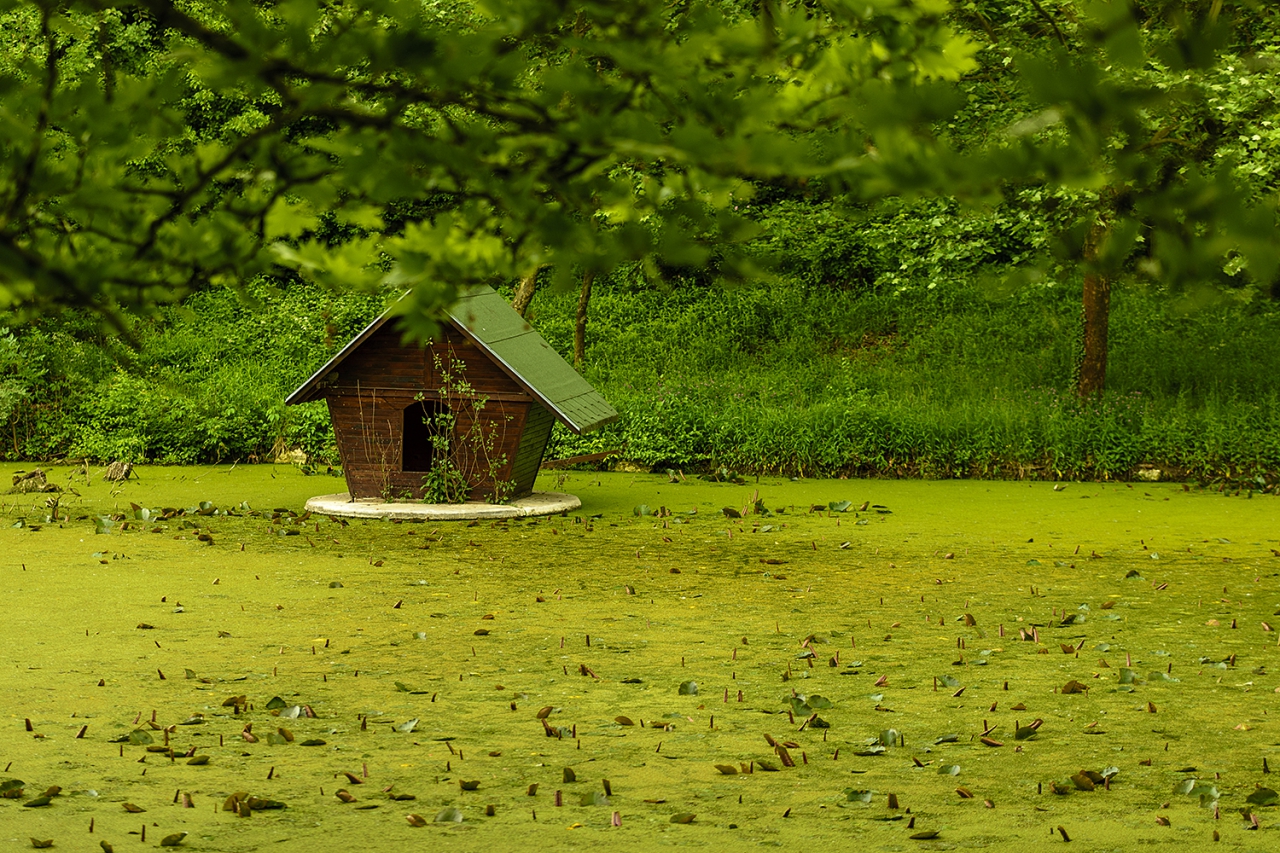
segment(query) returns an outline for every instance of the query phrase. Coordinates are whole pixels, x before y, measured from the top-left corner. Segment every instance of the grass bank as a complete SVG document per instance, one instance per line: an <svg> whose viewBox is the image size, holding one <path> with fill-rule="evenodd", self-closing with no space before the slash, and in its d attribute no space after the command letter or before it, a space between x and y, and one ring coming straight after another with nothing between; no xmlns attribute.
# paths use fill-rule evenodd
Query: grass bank
<svg viewBox="0 0 1280 853"><path fill-rule="evenodd" d="M1206 304L1192 311L1149 289L1119 288L1114 298L1109 392L1100 402L1083 405L1070 394L1078 341L1078 284L1042 285L996 300L980 287L957 284L889 293L782 281L729 290L693 284L663 292L618 280L598 282L591 305L585 374L623 414L619 424L581 439L559 431L549 452L564 457L622 448L625 460L649 469L715 470L812 476L975 477L1130 479L1146 466L1175 479L1226 480L1266 487L1280 467L1280 309L1272 302ZM137 350L127 349L80 317L53 318L0 338L0 421L8 458L85 458L182 463L267 459L283 448L300 447L322 462L337 461L324 406L284 408L283 398L380 309L378 296L334 298L308 287L255 290L253 307L226 291L210 291L136 324ZM563 353L572 352L574 294L538 293L530 320Z"/></svg>
<svg viewBox="0 0 1280 853"><path fill-rule="evenodd" d="M1150 290L1121 290L1115 299L1109 393L1099 403L1081 404L1071 393L1078 336L1079 287L1042 287L1000 300L987 299L981 289L879 296L761 286L731 291L687 290L667 294L614 288L593 297L586 374L625 415L616 427L581 441L562 436L561 456L620 446L629 458L646 466L732 469L806 475L1131 479L1142 465L1162 469L1166 477L1210 479L1228 474L1280 471L1280 398L1274 377L1280 374L1280 314L1274 305L1218 305L1183 314ZM552 295L535 302L534 323L563 350L569 348L573 299Z"/></svg>

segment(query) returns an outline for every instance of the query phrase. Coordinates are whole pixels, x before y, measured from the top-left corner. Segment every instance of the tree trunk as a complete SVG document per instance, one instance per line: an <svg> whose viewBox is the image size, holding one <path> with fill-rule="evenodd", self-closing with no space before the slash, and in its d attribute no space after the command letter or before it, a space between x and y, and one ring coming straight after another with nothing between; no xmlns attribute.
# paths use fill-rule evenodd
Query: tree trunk
<svg viewBox="0 0 1280 853"><path fill-rule="evenodd" d="M512 307L520 316L525 317L535 293L537 275L540 267L521 280L513 296Z"/></svg>
<svg viewBox="0 0 1280 853"><path fill-rule="evenodd" d="M587 313L594 276L594 272L589 270L584 273L576 314L574 336L574 366L580 369L585 359L585 334L587 319Z"/></svg>
<svg viewBox="0 0 1280 853"><path fill-rule="evenodd" d="M1108 332L1111 286L1111 276L1095 268L1101 243L1106 234L1106 226L1101 222L1096 222L1090 229L1086 237L1084 252L1086 268L1083 285L1083 350L1078 377L1077 394L1081 399L1101 396L1105 388L1108 353Z"/></svg>

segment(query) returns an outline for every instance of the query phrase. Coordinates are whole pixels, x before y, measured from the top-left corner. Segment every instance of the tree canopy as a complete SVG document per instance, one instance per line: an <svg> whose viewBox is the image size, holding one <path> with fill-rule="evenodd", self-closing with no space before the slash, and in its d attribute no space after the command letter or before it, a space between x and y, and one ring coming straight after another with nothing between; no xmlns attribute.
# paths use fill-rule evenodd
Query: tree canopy
<svg viewBox="0 0 1280 853"><path fill-rule="evenodd" d="M10 308L39 311L60 304L88 305L102 312L172 301L208 281L236 282L281 267L339 287L395 286L412 292L403 304L413 332L429 334L435 314L461 284L514 278L546 266L562 277L638 261L648 275L715 262L717 275L731 280L757 274L743 246L760 228L738 208L763 186L794 187L847 204L894 195L938 194L981 204L1035 196L1057 228L1059 253L1106 277L1125 267L1176 287L1240 275L1268 286L1277 267L1274 212L1217 138L1212 100L1226 56L1235 56L1245 74L1270 67L1271 55L1232 35L1270 23L1266 7L1195 0L1033 3L894 0L734 3L369 0L344 4L82 0L66 3L2 0L0 81L0 295ZM1002 91L1007 106L974 121L972 103Z"/></svg>

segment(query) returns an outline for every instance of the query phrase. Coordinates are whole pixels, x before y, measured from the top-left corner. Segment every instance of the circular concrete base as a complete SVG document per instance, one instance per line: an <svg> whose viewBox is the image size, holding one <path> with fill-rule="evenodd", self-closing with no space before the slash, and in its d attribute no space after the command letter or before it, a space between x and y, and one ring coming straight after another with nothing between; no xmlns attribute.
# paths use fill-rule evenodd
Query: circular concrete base
<svg viewBox="0 0 1280 853"><path fill-rule="evenodd" d="M507 504L492 504L476 501L459 504L435 504L400 502L386 502L376 498L352 500L347 493L313 497L306 502L306 509L312 513L359 518L447 521L454 520L498 519L553 515L581 508L581 500L574 495L551 492L535 492L526 497L514 500Z"/></svg>

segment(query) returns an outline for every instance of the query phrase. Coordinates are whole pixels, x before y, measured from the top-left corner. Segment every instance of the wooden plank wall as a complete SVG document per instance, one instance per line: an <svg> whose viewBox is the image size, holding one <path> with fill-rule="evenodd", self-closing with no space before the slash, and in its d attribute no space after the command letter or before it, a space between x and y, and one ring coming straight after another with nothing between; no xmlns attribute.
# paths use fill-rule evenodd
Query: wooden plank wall
<svg viewBox="0 0 1280 853"><path fill-rule="evenodd" d="M478 443L453 440L462 453L464 471L472 478L473 497L480 498L492 493L495 480L513 481L532 398L483 352L450 328L444 340L425 349L401 344L398 333L387 324L346 359L325 390L349 491L355 497L421 498L423 473L402 471L403 416L405 408L415 403L416 394L440 395L433 353L448 370L457 370L477 395L490 398L478 415L481 433L491 438L493 460L501 460L491 476ZM457 418L456 436L466 436L478 419L467 400L454 400Z"/></svg>
<svg viewBox="0 0 1280 853"><path fill-rule="evenodd" d="M526 401L533 398L483 352L452 327L446 327L443 339L424 347L402 344L394 324L388 323L372 335L331 374L325 378L326 393L331 394L343 390L351 391L358 387L367 390L393 389L414 391L435 390L440 386L437 363L448 371L462 377L479 394L507 397L513 395Z"/></svg>
<svg viewBox="0 0 1280 853"><path fill-rule="evenodd" d="M537 403L531 405L519 447L514 459L511 475L514 484L513 497L523 497L532 492L536 476L544 455L554 421L554 417L549 410Z"/></svg>

